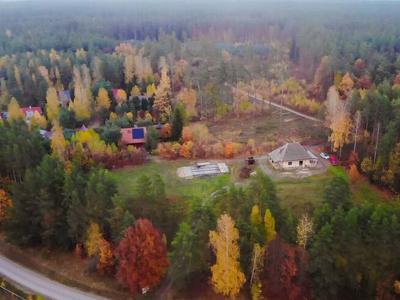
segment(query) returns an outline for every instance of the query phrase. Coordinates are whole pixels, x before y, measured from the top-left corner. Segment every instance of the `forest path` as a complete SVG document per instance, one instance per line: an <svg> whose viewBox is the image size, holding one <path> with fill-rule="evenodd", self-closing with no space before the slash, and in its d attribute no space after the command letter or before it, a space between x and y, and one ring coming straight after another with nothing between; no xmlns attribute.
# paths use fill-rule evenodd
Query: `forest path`
<svg viewBox="0 0 400 300"><path fill-rule="evenodd" d="M270 100L263 99L258 95L256 93L254 94L238 89L230 84L226 84L231 87L234 92L238 91L243 94L247 95L250 98L257 101L265 103L294 114L303 118L313 121L321 123L323 123L323 120L316 118L306 114L300 112L283 105L278 104Z"/></svg>
<svg viewBox="0 0 400 300"><path fill-rule="evenodd" d="M41 274L14 262L5 257L0 255L0 273L6 280L10 280L10 282L15 283L35 293L43 296L47 299L62 300L105 300L106 298L85 292L78 289L67 286L50 279Z"/></svg>

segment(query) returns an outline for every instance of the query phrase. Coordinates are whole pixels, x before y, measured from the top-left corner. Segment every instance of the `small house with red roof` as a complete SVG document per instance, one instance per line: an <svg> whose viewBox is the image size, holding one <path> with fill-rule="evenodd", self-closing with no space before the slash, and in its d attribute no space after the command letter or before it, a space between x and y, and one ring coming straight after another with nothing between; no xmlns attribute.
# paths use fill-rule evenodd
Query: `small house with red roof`
<svg viewBox="0 0 400 300"><path fill-rule="evenodd" d="M128 145L141 146L145 144L147 131L145 127L135 127L133 128L122 128L120 129L121 135L120 143L123 145Z"/></svg>
<svg viewBox="0 0 400 300"><path fill-rule="evenodd" d="M36 112L40 114L41 115L43 114L42 109L39 107L34 107L30 106L28 107L23 107L21 108L21 112L22 112L24 116L26 121L28 121L32 118L35 113Z"/></svg>

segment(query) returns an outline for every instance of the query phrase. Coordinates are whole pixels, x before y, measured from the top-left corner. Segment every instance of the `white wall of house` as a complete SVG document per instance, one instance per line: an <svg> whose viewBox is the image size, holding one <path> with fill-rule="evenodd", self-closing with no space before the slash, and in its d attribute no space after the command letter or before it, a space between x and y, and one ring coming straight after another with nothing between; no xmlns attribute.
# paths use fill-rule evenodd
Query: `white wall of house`
<svg viewBox="0 0 400 300"><path fill-rule="evenodd" d="M279 163L280 168L287 169L293 169L305 167L308 168L312 168L316 166L317 164L317 159L311 159L307 160L303 160L287 162L287 161Z"/></svg>

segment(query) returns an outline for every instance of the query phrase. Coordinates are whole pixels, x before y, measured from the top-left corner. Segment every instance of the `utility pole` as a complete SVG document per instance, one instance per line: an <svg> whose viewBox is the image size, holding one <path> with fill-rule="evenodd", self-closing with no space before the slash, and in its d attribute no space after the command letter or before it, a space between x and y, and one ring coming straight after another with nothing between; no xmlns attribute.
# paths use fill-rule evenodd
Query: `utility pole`
<svg viewBox="0 0 400 300"><path fill-rule="evenodd" d="M374 154L374 160L373 162L375 166L377 152L379 140L380 126L380 121L378 124L377 133L376 142Z"/></svg>

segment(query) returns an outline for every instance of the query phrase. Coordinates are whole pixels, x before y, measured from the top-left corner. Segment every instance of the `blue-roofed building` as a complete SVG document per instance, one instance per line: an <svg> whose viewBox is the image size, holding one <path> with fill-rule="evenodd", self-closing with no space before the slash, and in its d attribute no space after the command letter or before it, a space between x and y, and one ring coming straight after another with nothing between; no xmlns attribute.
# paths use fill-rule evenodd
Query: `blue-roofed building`
<svg viewBox="0 0 400 300"><path fill-rule="evenodd" d="M140 146L145 144L146 138L146 128L144 127L135 127L133 128L121 128L120 133L121 131L121 136L120 143L124 145L131 145Z"/></svg>

